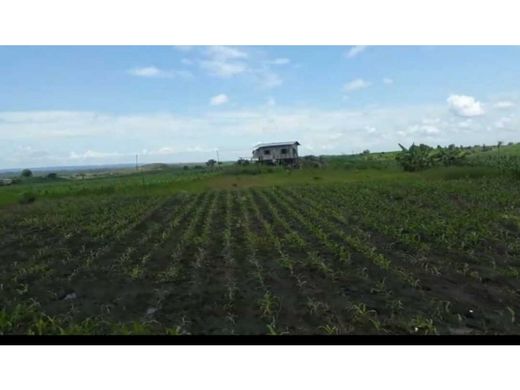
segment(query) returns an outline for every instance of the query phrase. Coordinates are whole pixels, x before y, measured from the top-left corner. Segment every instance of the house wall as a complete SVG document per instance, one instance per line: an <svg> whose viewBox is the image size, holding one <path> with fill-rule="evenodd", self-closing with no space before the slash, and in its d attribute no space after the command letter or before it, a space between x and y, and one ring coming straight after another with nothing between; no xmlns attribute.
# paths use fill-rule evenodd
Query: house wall
<svg viewBox="0 0 520 390"><path fill-rule="evenodd" d="M263 147L256 149L253 153L253 157L261 161L283 160L288 159L294 159L298 157L297 146L293 145L294 146L281 146ZM281 153L285 149L287 153ZM269 151L269 154L265 154L265 151Z"/></svg>

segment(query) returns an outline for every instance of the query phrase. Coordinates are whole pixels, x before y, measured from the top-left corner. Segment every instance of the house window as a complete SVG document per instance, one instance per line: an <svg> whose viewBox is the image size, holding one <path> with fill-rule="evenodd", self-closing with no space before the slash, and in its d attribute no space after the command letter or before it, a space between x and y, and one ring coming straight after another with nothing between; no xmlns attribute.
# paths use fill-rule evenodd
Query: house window
<svg viewBox="0 0 520 390"><path fill-rule="evenodd" d="M270 150L266 149L265 151L264 149L264 155L269 155L270 154Z"/></svg>
<svg viewBox="0 0 520 390"><path fill-rule="evenodd" d="M288 150L286 148L282 148L281 150L281 154L287 154Z"/></svg>

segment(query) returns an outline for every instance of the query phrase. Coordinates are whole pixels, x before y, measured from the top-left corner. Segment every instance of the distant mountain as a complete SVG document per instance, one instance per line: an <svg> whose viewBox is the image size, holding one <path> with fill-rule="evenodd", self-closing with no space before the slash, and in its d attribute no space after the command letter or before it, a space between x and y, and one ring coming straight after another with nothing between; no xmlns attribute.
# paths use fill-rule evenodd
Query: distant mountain
<svg viewBox="0 0 520 390"><path fill-rule="evenodd" d="M42 174L51 172L60 173L60 172L69 174L77 172L96 171L102 171L118 169L126 169L135 168L135 164L109 164L105 165L93 165L71 166L62 166L40 167L28 168L34 173L38 173ZM22 168L17 168L15 169L0 169L0 174L8 174L10 177L14 174L19 174L22 170Z"/></svg>

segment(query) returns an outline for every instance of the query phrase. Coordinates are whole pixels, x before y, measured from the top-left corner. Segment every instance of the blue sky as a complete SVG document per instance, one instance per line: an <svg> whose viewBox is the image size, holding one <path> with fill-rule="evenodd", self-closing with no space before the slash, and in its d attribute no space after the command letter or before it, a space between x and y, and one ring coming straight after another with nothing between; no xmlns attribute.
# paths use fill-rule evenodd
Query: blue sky
<svg viewBox="0 0 520 390"><path fill-rule="evenodd" d="M299 140L303 154L333 154L358 152L364 149L379 151L396 149L398 143L424 142L433 145L494 143L499 140L520 142L520 47L448 46L444 47L410 46L239 46L185 47L163 46L56 46L0 47L0 168L6 168L131 162L137 152L142 162L186 162L203 161L213 157L217 148L223 160L249 156L253 145L259 142Z"/></svg>

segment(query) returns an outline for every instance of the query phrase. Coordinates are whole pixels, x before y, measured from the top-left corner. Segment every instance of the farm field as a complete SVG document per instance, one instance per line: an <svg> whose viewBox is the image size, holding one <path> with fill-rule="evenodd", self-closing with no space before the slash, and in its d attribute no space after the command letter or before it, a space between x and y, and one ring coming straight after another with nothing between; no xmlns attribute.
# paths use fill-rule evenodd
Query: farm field
<svg viewBox="0 0 520 390"><path fill-rule="evenodd" d="M0 332L4 334L319 334L519 334L520 292L520 185L508 177L486 174L477 168L454 167L417 174L396 173L391 170L350 172L325 169L294 174L284 183L283 174L219 176L212 174L181 189L163 185L152 191L111 191L75 196L53 196L27 205L7 204L0 210Z"/></svg>

